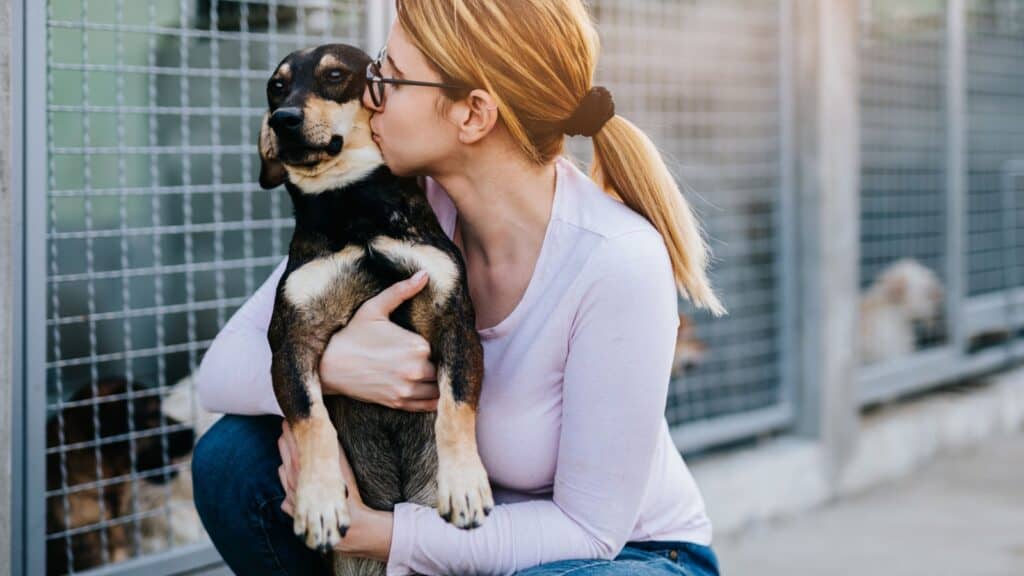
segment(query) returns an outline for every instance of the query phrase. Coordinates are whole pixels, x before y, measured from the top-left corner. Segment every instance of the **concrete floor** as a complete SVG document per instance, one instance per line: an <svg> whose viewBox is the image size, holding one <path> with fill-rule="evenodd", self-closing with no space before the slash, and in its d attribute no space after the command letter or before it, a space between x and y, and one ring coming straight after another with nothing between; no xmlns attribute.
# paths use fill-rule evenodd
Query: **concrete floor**
<svg viewBox="0 0 1024 576"><path fill-rule="evenodd" d="M716 538L714 545L725 576L855 575L888 576L1024 576L1024 432L1015 436L986 441L973 449L943 456L907 478L797 517L751 528L735 536Z"/></svg>

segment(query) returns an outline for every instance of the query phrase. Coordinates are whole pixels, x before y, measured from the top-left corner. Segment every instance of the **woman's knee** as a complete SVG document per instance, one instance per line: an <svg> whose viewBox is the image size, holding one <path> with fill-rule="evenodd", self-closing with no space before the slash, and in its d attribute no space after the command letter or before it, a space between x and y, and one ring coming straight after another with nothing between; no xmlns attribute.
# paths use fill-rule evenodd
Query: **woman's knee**
<svg viewBox="0 0 1024 576"><path fill-rule="evenodd" d="M280 433L280 418L269 416L247 416L225 415L201 437L193 452L192 463L193 492L196 506L201 516L208 517L217 513L218 509L231 508L237 513L242 510L251 509L261 501L274 496L281 490L276 473L280 458L275 440Z"/></svg>

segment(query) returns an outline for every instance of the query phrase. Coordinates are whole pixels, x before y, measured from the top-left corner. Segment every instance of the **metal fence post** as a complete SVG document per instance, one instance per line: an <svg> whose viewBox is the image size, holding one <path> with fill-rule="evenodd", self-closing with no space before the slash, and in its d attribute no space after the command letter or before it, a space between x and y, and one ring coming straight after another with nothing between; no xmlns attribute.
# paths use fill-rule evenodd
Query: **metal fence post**
<svg viewBox="0 0 1024 576"><path fill-rule="evenodd" d="M859 185L858 14L858 0L795 2L797 38L796 65L798 110L796 156L800 233L801 299L802 304L800 348L802 353L801 404L797 432L821 440L829 460L830 474L834 477L853 448L856 438L858 408L855 391L859 244Z"/></svg>
<svg viewBox="0 0 1024 576"><path fill-rule="evenodd" d="M966 8L964 0L947 0L946 84L947 166L946 176L947 196L947 243L946 310L950 341L958 351L966 351L967 340L964 320L962 313L964 307L966 276L964 261L964 245L967 235L966 223L967 163L966 137L967 133L966 76Z"/></svg>
<svg viewBox="0 0 1024 576"><path fill-rule="evenodd" d="M23 292L22 325L15 337L23 340L21 380L17 383L22 394L20 408L22 424L18 431L24 456L19 478L23 484L20 492L22 515L19 525L23 559L22 573L28 575L43 574L45 564L45 458L40 456L45 453L46 389L46 256L47 126L46 107L40 103L46 102L46 68L48 59L46 20L47 2L23 1L23 51L16 55L22 67L23 127L23 177L21 190L23 206L22 288Z"/></svg>
<svg viewBox="0 0 1024 576"><path fill-rule="evenodd" d="M0 44L8 48L0 60L0 114L4 115L0 123L0 224L0 304L0 574L11 574L19 565L17 561L19 508L14 490L18 488L13 472L19 468L16 436L11 435L16 429L17 411L15 402L21 398L17 391L19 363L16 356L20 346L17 336L19 287L21 275L19 271L20 227L20 146L15 143L20 141L21 131L16 109L20 107L18 92L21 82L15 81L21 69L17 61L20 50L14 48L21 42L20 0L0 0Z"/></svg>

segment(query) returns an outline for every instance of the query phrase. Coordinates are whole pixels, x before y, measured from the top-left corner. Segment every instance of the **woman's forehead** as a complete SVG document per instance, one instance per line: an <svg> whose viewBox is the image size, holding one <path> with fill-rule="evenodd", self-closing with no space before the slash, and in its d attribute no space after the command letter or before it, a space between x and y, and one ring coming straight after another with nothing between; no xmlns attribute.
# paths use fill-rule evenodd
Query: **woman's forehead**
<svg viewBox="0 0 1024 576"><path fill-rule="evenodd" d="M410 42L397 19L393 24L392 29L386 44L386 50L388 55L396 66L407 74L410 70L429 70L429 66L426 59L415 46Z"/></svg>

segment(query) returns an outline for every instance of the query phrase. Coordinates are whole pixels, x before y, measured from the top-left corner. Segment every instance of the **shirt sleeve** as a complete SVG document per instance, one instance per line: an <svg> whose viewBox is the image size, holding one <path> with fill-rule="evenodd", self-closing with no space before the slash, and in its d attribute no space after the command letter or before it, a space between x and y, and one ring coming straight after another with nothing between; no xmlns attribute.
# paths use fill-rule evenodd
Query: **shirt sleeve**
<svg viewBox="0 0 1024 576"><path fill-rule="evenodd" d="M276 296L277 285L286 268L287 257L273 272L254 294L239 308L217 335L201 361L197 375L196 384L201 407L210 412L227 413L248 415L271 414L282 415L273 388L270 369L272 356L267 336Z"/></svg>
<svg viewBox="0 0 1024 576"><path fill-rule="evenodd" d="M663 420L678 320L678 300L667 250L660 236L652 229L606 239L586 266L578 304L570 333L562 393L562 414L558 457L551 499L497 505L481 527L465 532L444 522L433 508L404 502L396 506L387 575L426 574L511 574L540 564L565 559L614 559L633 533L650 478L658 438Z"/></svg>

